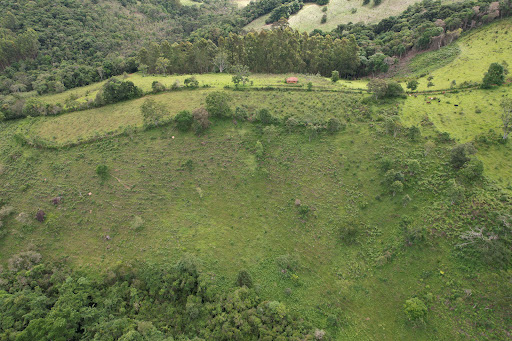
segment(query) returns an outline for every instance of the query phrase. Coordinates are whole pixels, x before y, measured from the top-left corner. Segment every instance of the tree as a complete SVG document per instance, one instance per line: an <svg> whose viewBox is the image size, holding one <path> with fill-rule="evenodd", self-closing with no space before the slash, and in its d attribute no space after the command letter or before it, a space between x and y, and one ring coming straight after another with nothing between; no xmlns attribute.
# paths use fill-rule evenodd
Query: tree
<svg viewBox="0 0 512 341"><path fill-rule="evenodd" d="M141 112L143 117L144 127L155 127L159 125L163 121L164 117L167 113L166 109L163 105L156 102L152 99L146 99L141 106Z"/></svg>
<svg viewBox="0 0 512 341"><path fill-rule="evenodd" d="M503 140L507 140L511 129L512 123L512 99L506 99L502 101L501 106L503 110L503 112L501 116L503 133Z"/></svg>
<svg viewBox="0 0 512 341"><path fill-rule="evenodd" d="M220 50L215 57L213 61L214 65L216 66L220 73L223 73L228 67L229 66L228 57L227 53L223 50Z"/></svg>
<svg viewBox="0 0 512 341"><path fill-rule="evenodd" d="M339 76L339 72L335 70L336 71L332 71L331 79L334 83L338 81L340 77Z"/></svg>
<svg viewBox="0 0 512 341"><path fill-rule="evenodd" d="M194 123L195 130L197 134L200 134L207 130L210 126L211 125L211 121L209 121L209 114L207 110L205 108L201 107L193 111Z"/></svg>
<svg viewBox="0 0 512 341"><path fill-rule="evenodd" d="M334 133L340 130L341 128L341 123L339 119L335 118L330 118L327 124L327 131L330 133Z"/></svg>
<svg viewBox="0 0 512 341"><path fill-rule="evenodd" d="M249 83L249 78L250 74L249 69L246 65L237 65L232 68L232 72L235 74L232 77L232 81L237 88L239 87L240 83L241 83L244 87L248 81Z"/></svg>
<svg viewBox="0 0 512 341"><path fill-rule="evenodd" d="M152 85L152 89L153 93L159 93L165 91L166 89L164 85L157 81L153 81Z"/></svg>
<svg viewBox="0 0 512 341"><path fill-rule="evenodd" d="M411 91L415 91L417 88L419 84L420 83L416 80L412 80L407 83L407 88L411 90Z"/></svg>
<svg viewBox="0 0 512 341"><path fill-rule="evenodd" d="M263 108L259 110L257 116L258 120L264 125L271 124L273 120L273 118L269 110L265 108Z"/></svg>
<svg viewBox="0 0 512 341"><path fill-rule="evenodd" d="M471 159L470 155L475 154L476 150L471 143L462 144L458 145L451 150L451 158L450 162L455 169L461 169Z"/></svg>
<svg viewBox="0 0 512 341"><path fill-rule="evenodd" d="M245 286L248 288L252 288L253 284L252 278L248 271L244 270L240 270L238 273L236 281L236 284L241 287Z"/></svg>
<svg viewBox="0 0 512 341"><path fill-rule="evenodd" d="M225 118L232 117L232 111L229 105L231 99L229 95L224 92L216 91L209 94L206 98L206 109L211 117L220 118Z"/></svg>
<svg viewBox="0 0 512 341"><path fill-rule="evenodd" d="M119 81L118 79L112 78L104 85L101 91L101 97L104 103L107 104L115 103L121 101L142 97L143 91L139 88L135 86L133 82L129 81Z"/></svg>
<svg viewBox="0 0 512 341"><path fill-rule="evenodd" d="M387 89L387 83L385 80L379 79L372 79L367 85L369 92L373 93L375 97L375 99L377 99L385 97Z"/></svg>
<svg viewBox="0 0 512 341"><path fill-rule="evenodd" d="M461 171L462 175L467 179L465 180L472 181L477 180L481 178L483 174L484 169L483 162L480 160L476 158L471 158L464 166Z"/></svg>
<svg viewBox="0 0 512 341"><path fill-rule="evenodd" d="M487 72L484 76L482 84L482 88L486 89L490 88L494 85L501 86L504 82L505 78L504 73L504 68L501 64L497 63L492 63L489 67L488 71Z"/></svg>
<svg viewBox="0 0 512 341"><path fill-rule="evenodd" d="M176 123L176 127L181 131L188 131L191 127L194 121L194 117L193 116L190 112L186 111L181 111L176 115L174 119Z"/></svg>

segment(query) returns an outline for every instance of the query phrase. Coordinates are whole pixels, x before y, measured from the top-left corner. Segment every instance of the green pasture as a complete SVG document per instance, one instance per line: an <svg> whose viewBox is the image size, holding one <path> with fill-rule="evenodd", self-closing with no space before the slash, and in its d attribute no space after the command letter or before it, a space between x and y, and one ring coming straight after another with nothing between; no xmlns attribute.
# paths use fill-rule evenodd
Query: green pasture
<svg viewBox="0 0 512 341"><path fill-rule="evenodd" d="M448 56L448 61L454 59L442 67L438 68L431 72L426 68L426 75L419 79L419 86L417 90L448 89L452 86L452 82L455 81L455 85L461 85L465 82L476 82L481 83L482 79L490 64L495 62L500 63L504 61L512 66L512 19L509 18L498 21L477 29L470 31L454 43L460 51L455 58ZM428 65L429 55L435 60L439 52L430 52L423 55L419 55L415 58L422 63ZM432 82L434 86L428 87L427 77L433 76ZM415 63L414 58L411 64Z"/></svg>

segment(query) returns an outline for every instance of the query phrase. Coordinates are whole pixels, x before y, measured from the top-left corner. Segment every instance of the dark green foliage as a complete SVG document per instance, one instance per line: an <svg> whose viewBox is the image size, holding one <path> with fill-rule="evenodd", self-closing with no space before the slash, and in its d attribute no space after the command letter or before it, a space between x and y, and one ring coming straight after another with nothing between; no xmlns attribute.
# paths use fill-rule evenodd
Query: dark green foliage
<svg viewBox="0 0 512 341"><path fill-rule="evenodd" d="M349 245L355 244L359 235L360 230L356 222L352 220L350 220L342 225L339 229L339 237L342 243Z"/></svg>
<svg viewBox="0 0 512 341"><path fill-rule="evenodd" d="M109 171L108 166L104 165L98 165L96 169L96 174L101 177L100 178L104 179L108 177L109 175Z"/></svg>
<svg viewBox="0 0 512 341"><path fill-rule="evenodd" d="M260 109L257 114L257 118L262 124L266 125L270 124L274 121L272 115L268 109L264 108L262 109Z"/></svg>
<svg viewBox="0 0 512 341"><path fill-rule="evenodd" d="M186 256L173 266L158 266L142 262L135 266L119 265L109 270L107 276L91 276L84 273L71 272L59 264L41 264L41 255L31 251L16 256L9 261L9 269L0 274L0 339L32 340L157 340L187 339L197 337L206 340L230 340L237 334L240 340L253 339L313 339L313 327L289 314L285 306L278 302L263 302L255 292L247 287L248 277L242 276L245 287L223 293L207 283L206 278L198 269L196 260ZM222 310L222 320L217 314ZM286 269L296 269L286 265Z"/></svg>
<svg viewBox="0 0 512 341"><path fill-rule="evenodd" d="M374 0L374 5L377 6L381 4L382 0Z"/></svg>
<svg viewBox="0 0 512 341"><path fill-rule="evenodd" d="M253 283L251 275L249 274L247 270L240 270L238 273L236 280L236 285L240 287L242 287L244 286L248 288L252 288L253 287Z"/></svg>
<svg viewBox="0 0 512 341"><path fill-rule="evenodd" d="M152 85L152 89L153 93L158 93L162 92L166 90L165 86L157 81L153 81Z"/></svg>
<svg viewBox="0 0 512 341"><path fill-rule="evenodd" d="M403 95L404 91L401 85L394 81L388 81L381 79L372 79L367 85L369 91L373 93L376 99L391 98L399 97Z"/></svg>
<svg viewBox="0 0 512 341"><path fill-rule="evenodd" d="M323 24L327 22L327 15L328 14L324 13L321 18L321 24Z"/></svg>
<svg viewBox="0 0 512 341"><path fill-rule="evenodd" d="M408 137L413 141L419 141L421 137L421 133L420 129L416 126L412 126L408 129L407 133Z"/></svg>
<svg viewBox="0 0 512 341"><path fill-rule="evenodd" d="M196 89L199 87L199 83L196 78L192 76L192 77L187 78L184 80L184 84L186 88L192 89Z"/></svg>
<svg viewBox="0 0 512 341"><path fill-rule="evenodd" d="M471 159L470 155L475 154L476 150L472 144L468 143L464 144L462 144L458 145L451 150L451 157L450 161L452 165L455 169L460 169Z"/></svg>
<svg viewBox="0 0 512 341"><path fill-rule="evenodd" d="M190 112L186 111L181 111L175 116L174 120L176 123L176 127L181 131L187 131L191 128L194 121L194 117L193 116Z"/></svg>
<svg viewBox="0 0 512 341"><path fill-rule="evenodd" d="M229 118L233 116L232 110L229 105L230 101L230 96L224 92L217 91L209 94L206 98L206 109L211 117L218 118Z"/></svg>
<svg viewBox="0 0 512 341"><path fill-rule="evenodd" d="M249 74L250 76L249 68L245 65L237 65L232 68L232 73L235 73L232 77L232 81L234 84L237 89L241 83L244 87L249 81Z"/></svg>
<svg viewBox="0 0 512 341"><path fill-rule="evenodd" d="M407 83L407 88L413 91L415 91L417 88L419 84L420 83L416 80L412 80Z"/></svg>
<svg viewBox="0 0 512 341"><path fill-rule="evenodd" d="M463 168L461 169L461 173L465 178L468 181L474 181L479 179L482 177L484 169L483 162L480 160L476 158L472 158L467 162L465 163Z"/></svg>
<svg viewBox="0 0 512 341"><path fill-rule="evenodd" d="M342 127L342 125L339 119L335 118L331 118L327 123L327 131L331 133L334 133L339 131Z"/></svg>
<svg viewBox="0 0 512 341"><path fill-rule="evenodd" d="M139 88L135 86L133 82L129 81L121 81L115 78L111 78L102 88L101 93L101 98L103 103L108 104L116 103L122 101L138 98L143 96L143 91Z"/></svg>
<svg viewBox="0 0 512 341"><path fill-rule="evenodd" d="M363 0L363 6L368 5L370 2L370 0Z"/></svg>
<svg viewBox="0 0 512 341"><path fill-rule="evenodd" d="M495 85L500 86L505 82L504 68L501 64L497 63L492 63L489 67L488 71L487 72L484 76L482 84L482 88L488 89Z"/></svg>

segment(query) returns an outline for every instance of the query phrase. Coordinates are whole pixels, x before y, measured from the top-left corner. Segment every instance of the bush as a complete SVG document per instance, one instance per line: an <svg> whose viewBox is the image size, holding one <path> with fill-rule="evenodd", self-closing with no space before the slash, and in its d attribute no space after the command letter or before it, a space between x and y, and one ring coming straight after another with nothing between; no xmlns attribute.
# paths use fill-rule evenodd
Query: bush
<svg viewBox="0 0 512 341"><path fill-rule="evenodd" d="M233 113L229 105L231 99L229 95L224 92L217 91L210 94L206 97L206 109L211 117L220 118L225 118L232 117Z"/></svg>
<svg viewBox="0 0 512 341"><path fill-rule="evenodd" d="M340 79L339 74L339 72L337 71L332 71L331 79L333 83L334 82L335 83L336 82Z"/></svg>
<svg viewBox="0 0 512 341"><path fill-rule="evenodd" d="M184 81L185 88L186 87L190 89L196 89L199 87L199 83L196 78L192 76L193 77L187 78Z"/></svg>
<svg viewBox="0 0 512 341"><path fill-rule="evenodd" d="M464 166L461 171L462 175L469 181L474 181L479 179L482 177L484 169L483 162L480 160L476 158L471 158Z"/></svg>
<svg viewBox="0 0 512 341"><path fill-rule="evenodd" d="M404 310L407 317L410 321L418 321L418 320L423 322L427 314L427 308L424 302L418 298L412 298L408 300L407 299L404 306Z"/></svg>
<svg viewBox="0 0 512 341"><path fill-rule="evenodd" d="M270 124L273 122L273 118L269 110L265 108L258 110L257 118L261 123L265 125Z"/></svg>
<svg viewBox="0 0 512 341"><path fill-rule="evenodd" d="M413 91L415 91L417 88L419 84L420 83L416 80L412 80L407 83L407 88Z"/></svg>
<svg viewBox="0 0 512 341"><path fill-rule="evenodd" d="M359 229L353 221L350 221L339 228L339 237L342 242L349 245L354 244L357 240L357 238L359 234Z"/></svg>
<svg viewBox="0 0 512 341"><path fill-rule="evenodd" d="M141 113L143 117L143 122L145 127L155 127L162 123L167 112L164 106L150 98L147 98L141 106Z"/></svg>
<svg viewBox="0 0 512 341"><path fill-rule="evenodd" d="M253 283L251 275L245 270L240 270L238 273L236 280L236 285L240 286L241 287L246 286L247 288L251 288L253 287Z"/></svg>
<svg viewBox="0 0 512 341"><path fill-rule="evenodd" d="M500 86L504 83L505 79L504 71L504 67L501 64L497 63L492 63L489 67L489 68L487 72L484 76L482 84L482 88L486 89L490 88L495 85Z"/></svg>
<svg viewBox="0 0 512 341"><path fill-rule="evenodd" d="M109 173L108 166L104 165L98 165L96 169L96 173L102 178L104 178L108 177Z"/></svg>
<svg viewBox="0 0 512 341"><path fill-rule="evenodd" d="M157 93L164 92L166 90L165 86L157 81L153 81L152 85L152 89L153 93Z"/></svg>
<svg viewBox="0 0 512 341"><path fill-rule="evenodd" d="M200 134L207 130L210 126L211 125L211 121L209 119L209 115L208 111L204 108L200 108L196 109L192 114L194 119L194 127L197 134Z"/></svg>
<svg viewBox="0 0 512 341"><path fill-rule="evenodd" d="M341 128L341 123L339 119L335 118L330 118L327 124L327 130L329 133L333 133L338 132Z"/></svg>
<svg viewBox="0 0 512 341"><path fill-rule="evenodd" d="M299 260L296 256L288 254L284 255L283 255L276 258L276 263L278 267L281 271L285 271L296 272L299 270L300 265Z"/></svg>
<svg viewBox="0 0 512 341"><path fill-rule="evenodd" d="M465 143L467 144L462 144L458 145L451 150L451 157L450 161L452 165L455 169L460 169L472 158L469 156L473 154L477 151L471 143Z"/></svg>
<svg viewBox="0 0 512 341"><path fill-rule="evenodd" d="M133 82L129 81L120 81L116 78L112 78L103 86L100 93L101 99L104 104L108 104L115 103L122 101L127 100L138 98L143 96L143 91L139 88L135 86Z"/></svg>
<svg viewBox="0 0 512 341"><path fill-rule="evenodd" d="M191 128L194 121L194 117L193 116L190 112L185 110L178 113L174 119L176 123L176 127L181 131L187 131Z"/></svg>

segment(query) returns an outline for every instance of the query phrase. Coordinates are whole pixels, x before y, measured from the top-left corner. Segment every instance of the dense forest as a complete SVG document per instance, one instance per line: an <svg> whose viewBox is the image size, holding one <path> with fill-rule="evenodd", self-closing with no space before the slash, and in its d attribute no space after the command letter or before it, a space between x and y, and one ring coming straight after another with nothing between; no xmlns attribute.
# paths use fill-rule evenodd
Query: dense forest
<svg viewBox="0 0 512 341"><path fill-rule="evenodd" d="M263 301L252 288L253 284L250 275L245 271L240 271L237 281L239 288L228 292L221 292L211 285L208 275L200 272L193 257L184 257L177 264L169 266L142 263L135 266L119 265L103 276L93 277L89 274L69 271L63 263L50 264L42 261L41 255L33 251L28 251L15 256L9 260L9 268L0 274L0 339L5 340L54 340L149 340L174 340L174 336L184 340L313 340L315 333L322 336L326 333L294 317L283 304L276 301Z"/></svg>
<svg viewBox="0 0 512 341"><path fill-rule="evenodd" d="M113 76L140 70L152 73L203 73L229 70L229 66L246 65L251 72L291 72L318 73L327 76L336 69L342 77L363 76L383 72L409 51L439 48L458 38L461 32L511 14L512 1L493 2L489 0L444 4L439 1L426 0L411 6L400 16L387 18L376 24L359 23L340 25L332 32L314 31L310 33L299 33L287 28L287 11L275 16L274 30L270 31L244 33L242 28L245 23L287 3L266 1L252 2L240 11L227 1L207 1L198 6L182 6L178 1L168 2L155 0L139 2L62 1L2 2L2 29L0 33L0 67L3 71L0 77L0 94L17 93L36 90L39 94L53 93L103 80Z"/></svg>

